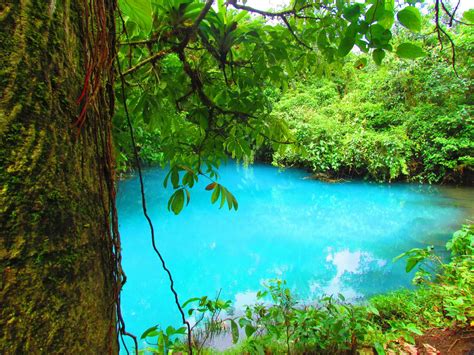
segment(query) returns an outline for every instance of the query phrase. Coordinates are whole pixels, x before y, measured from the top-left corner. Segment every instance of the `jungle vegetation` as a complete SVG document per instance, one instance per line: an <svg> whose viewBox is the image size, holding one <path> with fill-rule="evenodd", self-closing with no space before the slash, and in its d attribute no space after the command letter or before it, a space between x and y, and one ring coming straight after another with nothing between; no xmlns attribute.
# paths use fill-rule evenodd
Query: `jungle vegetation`
<svg viewBox="0 0 474 355"><path fill-rule="evenodd" d="M456 70L452 67L451 52L445 48L441 50L435 33L428 35L413 34L403 27L398 29L393 42L417 41L424 50L425 55L417 60L407 60L387 52L382 66L371 60L369 53L351 53L342 60L330 63L322 62L316 67L310 67L301 59L300 71L286 82L262 85L260 94L268 107L264 114L270 122L278 123L285 134L283 138L295 143L290 145L272 144L272 140L260 140L252 145L246 140L233 151L226 152L235 159L247 160L260 159L282 167L297 165L329 178L360 177L378 181L417 181L433 183L473 183L474 126L472 116L472 69L473 37L472 26L459 26L448 32L456 44L457 55ZM169 162L169 151L178 162L175 149L162 149L170 143L161 132L168 129L160 123L169 124L161 115L184 114L172 106L164 113L149 116L145 113L155 102L149 103L145 96L139 101L133 102L133 109L144 114L135 116L135 121L140 158L144 165L163 165ZM133 157L124 127L123 132L116 131L120 170L133 170ZM423 21L429 25L430 17L424 16ZM164 62L165 71L170 70ZM151 101L161 99L154 96Z"/></svg>
<svg viewBox="0 0 474 355"><path fill-rule="evenodd" d="M118 353L122 337L131 337L121 314L120 292L127 278L121 266L121 245L115 201L118 172L133 170L140 176L143 212L150 225L152 245L163 268L168 272L178 311L182 316L188 351L193 353L191 326L173 286L173 279L156 245L153 224L147 213L141 170L143 164L161 164L170 170L165 182L175 187L168 206L177 215L189 201L193 185L203 176L213 181L207 186L213 201L237 210L237 198L218 182L218 167L229 158L251 162L257 156L268 156L277 164L297 164L333 177L362 176L377 180L407 179L434 182L472 182L472 38L473 10L458 14L456 5L440 0L425 5L422 1L367 0L363 2L333 0L292 0L286 8L268 12L247 6L244 1L149 0L88 0L70 2L27 0L0 3L0 140L1 272L1 353ZM294 302L280 281L268 288L274 299L275 321L284 320L286 339L277 328L277 345L284 341L288 352L293 350L289 333L296 334L287 312L296 313ZM360 309L328 300L322 300L323 307L353 314ZM339 344L356 344L367 341L354 332ZM240 323L251 332L256 326L250 317ZM379 350L387 339L374 334ZM459 277L445 276L445 265L439 276L460 281ZM376 330L389 329L382 319ZM376 316L374 308L360 308ZM277 327L269 317L261 320ZM472 233L464 231L466 238L472 241ZM344 330L345 319L336 324Z"/></svg>

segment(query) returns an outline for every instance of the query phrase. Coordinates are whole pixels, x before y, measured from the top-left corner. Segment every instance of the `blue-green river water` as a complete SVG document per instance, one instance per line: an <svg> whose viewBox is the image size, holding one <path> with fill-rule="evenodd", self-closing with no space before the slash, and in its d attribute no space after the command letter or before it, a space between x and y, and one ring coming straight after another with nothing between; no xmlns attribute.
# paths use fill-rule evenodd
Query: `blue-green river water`
<svg viewBox="0 0 474 355"><path fill-rule="evenodd" d="M295 169L282 170L266 165L254 165L247 168L231 163L220 169L220 182L235 195L239 203L238 212L221 209L210 203L211 193L204 188L209 181L202 181L191 192L191 204L177 216L167 211L167 201L173 191L163 189L163 179L166 172L160 169L147 170L144 174L149 212L155 224L157 244L174 276L176 289L182 302L191 297L207 295L214 296L221 290L221 298L232 300L237 308L253 302L262 282L271 278L283 278L301 300L309 300L319 295L340 293L351 299L362 299L375 294L403 287L410 287L411 275L404 273L404 262L393 263L392 259L406 250L431 244L442 250L451 235L472 213L474 205L474 188L452 188L413 184L382 184L354 181L334 184L305 179L309 174L303 170ZM152 249L148 225L142 214L138 180L134 178L119 183L118 204L123 251L123 266L128 278L122 297L123 315L127 325L127 330L139 335L147 328L156 324L167 325L180 325L179 316L169 289L169 281Z"/></svg>

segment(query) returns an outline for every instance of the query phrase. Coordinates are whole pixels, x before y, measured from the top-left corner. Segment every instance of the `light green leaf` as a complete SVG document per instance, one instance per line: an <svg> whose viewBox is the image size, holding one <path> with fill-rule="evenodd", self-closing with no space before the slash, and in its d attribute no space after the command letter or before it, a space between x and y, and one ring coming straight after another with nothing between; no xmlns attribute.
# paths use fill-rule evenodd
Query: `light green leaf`
<svg viewBox="0 0 474 355"><path fill-rule="evenodd" d="M398 46L396 53L398 57L408 59L415 59L417 58L426 56L426 54L423 50L423 49L416 45L409 43L403 43Z"/></svg>
<svg viewBox="0 0 474 355"><path fill-rule="evenodd" d="M421 335L424 333L419 329L418 329L416 325L412 323L408 324L406 328L411 332L417 334L417 335Z"/></svg>
<svg viewBox="0 0 474 355"><path fill-rule="evenodd" d="M386 353L384 348L383 345L378 342L376 342L375 344L374 342L374 347L378 355L385 355Z"/></svg>
<svg viewBox="0 0 474 355"><path fill-rule="evenodd" d="M406 271L407 273L411 271L419 262L420 260L417 258L410 258L407 260L406 267Z"/></svg>
<svg viewBox="0 0 474 355"><path fill-rule="evenodd" d="M385 10L385 14L383 19L378 22L381 25L386 29L390 29L393 25L395 19L395 15L393 11L387 10Z"/></svg>
<svg viewBox="0 0 474 355"><path fill-rule="evenodd" d="M151 31L152 25L152 9L150 0L119 0L119 6L123 13L129 17L133 21L138 24L141 29L148 33Z"/></svg>
<svg viewBox="0 0 474 355"><path fill-rule="evenodd" d="M365 15L365 20L370 23L373 23L379 21L383 19L385 15L385 10L382 1L378 1L378 3L372 5L367 11Z"/></svg>
<svg viewBox="0 0 474 355"><path fill-rule="evenodd" d="M463 15L463 19L467 22L474 23L474 9L470 9L470 10L464 12Z"/></svg>
<svg viewBox="0 0 474 355"><path fill-rule="evenodd" d="M155 326L151 327L144 331L140 338L140 339L144 339L149 336L150 336L150 334L155 332L158 328L158 326Z"/></svg>
<svg viewBox="0 0 474 355"><path fill-rule="evenodd" d="M412 31L419 32L421 29L422 22L422 18L420 13L418 9L412 6L407 6L402 10L398 12L397 17L400 23L405 27Z"/></svg>

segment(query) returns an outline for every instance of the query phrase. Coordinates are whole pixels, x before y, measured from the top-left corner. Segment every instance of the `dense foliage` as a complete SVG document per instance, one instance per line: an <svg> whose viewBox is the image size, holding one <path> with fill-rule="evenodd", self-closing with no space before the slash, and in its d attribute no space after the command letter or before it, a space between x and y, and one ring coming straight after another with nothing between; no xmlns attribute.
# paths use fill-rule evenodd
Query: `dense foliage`
<svg viewBox="0 0 474 355"><path fill-rule="evenodd" d="M472 116L472 61L468 55L473 49L473 28L466 28L456 37L460 42L470 37L467 48L459 48L459 54L467 61L458 61L458 77L439 51L431 50L426 58L413 62L409 62L390 57L382 69L370 64L360 69L353 67L362 61L360 56L336 69L332 77L322 80L309 77L287 93L276 103L274 113L288 122L303 150L288 149L284 154L275 153L274 158L277 163L285 165L296 164L310 168L316 173L323 173L333 177L361 176L377 180L388 181L398 179L434 182L472 182L474 169L474 122Z"/></svg>
<svg viewBox="0 0 474 355"><path fill-rule="evenodd" d="M305 353L334 354L349 350L360 351L374 349L379 354L385 354L388 350L401 351L405 343L414 343L415 336L432 327L469 327L474 317L474 225L466 225L455 233L446 246L451 253L451 259L447 264L434 253L432 247L411 250L397 257L407 259L407 272L419 266L414 282L418 287L414 290L402 290L374 297L364 304L351 304L342 297L325 296L309 304L302 304L282 280L270 280L266 285L265 290L258 293L258 303L248 306L243 315L233 315L231 302L218 299L213 300L206 297L190 299L183 306L196 321L194 344L197 350L207 353L215 353L213 349L205 349L206 341L224 332L229 332L236 343L243 337L237 347L226 350L227 354L248 353L254 354L275 353ZM142 337L157 340L158 347L149 347L147 351L162 353L168 351L183 350L183 345L178 335L185 333L185 328L176 329L172 327L165 329L156 326L147 330Z"/></svg>
<svg viewBox="0 0 474 355"><path fill-rule="evenodd" d="M441 51L436 33L421 35L421 28L437 28L430 15L423 18L415 7L396 8L391 2L384 2L387 14L369 21L374 5L343 5L329 2L324 5L294 5L295 14L289 17L272 15L272 24L219 2L219 7L209 9L193 36L188 39L190 29L205 5L197 2L176 0L172 2L152 2L149 9L154 16L137 15L126 0L123 8L126 31L121 38L123 44L119 53L124 70L126 97L142 163L153 165L159 164L183 171L183 166L194 172L194 182L203 173L217 179L217 167L228 158L250 160L269 150L275 163L282 165L298 164L329 177L365 177L381 181L402 180L418 180L432 182L470 182L473 177L472 63L473 26L456 26L446 32L455 43L457 52L456 72L453 68L449 40L443 36ZM133 169L135 163L123 106L115 117L115 133L121 170ZM408 43L415 45L422 58L414 62L402 58L417 57L390 50ZM399 24L390 31L394 23L390 16L398 9ZM175 188L188 190L192 185L181 182ZM355 31L355 41L348 40L346 35ZM359 55L350 53L355 44Z"/></svg>

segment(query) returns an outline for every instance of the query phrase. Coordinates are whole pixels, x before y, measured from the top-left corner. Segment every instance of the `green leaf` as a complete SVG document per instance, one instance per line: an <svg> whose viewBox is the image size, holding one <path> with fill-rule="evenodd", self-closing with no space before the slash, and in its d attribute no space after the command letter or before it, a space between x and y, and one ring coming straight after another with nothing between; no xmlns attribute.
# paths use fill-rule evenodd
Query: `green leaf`
<svg viewBox="0 0 474 355"><path fill-rule="evenodd" d="M225 187L221 186L221 200L219 208L222 208L224 205L225 201L227 197L227 189Z"/></svg>
<svg viewBox="0 0 474 355"><path fill-rule="evenodd" d="M163 183L164 188L166 189L168 184L168 180L170 176L172 170L170 170L165 177Z"/></svg>
<svg viewBox="0 0 474 355"><path fill-rule="evenodd" d="M176 189L179 185L179 174L177 169L175 168L173 168L171 174L171 180L173 187L174 188Z"/></svg>
<svg viewBox="0 0 474 355"><path fill-rule="evenodd" d="M367 64L367 59L365 58L360 58L354 63L354 67L359 70L364 68Z"/></svg>
<svg viewBox="0 0 474 355"><path fill-rule="evenodd" d="M356 27L351 25L347 28L344 36L342 39L338 48L338 55L342 57L346 56L352 49L355 44L356 36L357 30L356 32Z"/></svg>
<svg viewBox="0 0 474 355"><path fill-rule="evenodd" d="M175 328L171 326L168 326L166 329L166 335L168 335L169 336L174 334L175 330Z"/></svg>
<svg viewBox="0 0 474 355"><path fill-rule="evenodd" d="M250 324L247 324L245 327L245 333L247 337L249 337L255 333L256 329L255 327Z"/></svg>
<svg viewBox="0 0 474 355"><path fill-rule="evenodd" d="M357 21L361 12L361 5L359 4L356 4L352 5L343 9L343 15L348 21L352 22Z"/></svg>
<svg viewBox="0 0 474 355"><path fill-rule="evenodd" d="M200 300L200 298L196 297L192 298L191 298L187 300L183 303L181 307L184 308L189 304L196 301Z"/></svg>
<svg viewBox="0 0 474 355"><path fill-rule="evenodd" d="M321 31L318 36L317 41L318 48L323 49L327 48L329 45L328 38L327 40L327 35L325 30L321 30Z"/></svg>
<svg viewBox="0 0 474 355"><path fill-rule="evenodd" d="M426 54L423 50L423 49L416 45L409 43L403 43L398 46L396 53L398 57L408 59L414 59L425 56Z"/></svg>
<svg viewBox="0 0 474 355"><path fill-rule="evenodd" d="M422 335L423 333L422 331L417 328L415 324L411 323L406 326L406 327L409 331L418 335Z"/></svg>
<svg viewBox="0 0 474 355"><path fill-rule="evenodd" d="M185 197L183 188L175 192L172 196L171 209L176 216L180 213L184 206L184 201Z"/></svg>
<svg viewBox="0 0 474 355"><path fill-rule="evenodd" d="M150 336L150 334L156 331L157 329L158 331L158 326L154 326L152 327L151 327L144 331L140 338L143 339L144 339L149 336Z"/></svg>
<svg viewBox="0 0 474 355"><path fill-rule="evenodd" d="M226 190L226 198L228 206L229 211L230 210L232 209L232 205L233 203L234 197L230 191Z"/></svg>
<svg viewBox="0 0 474 355"><path fill-rule="evenodd" d="M237 323L233 320L231 320L231 326L232 340L235 345L238 341L239 337L239 331Z"/></svg>
<svg viewBox="0 0 474 355"><path fill-rule="evenodd" d="M375 49L372 54L372 55L374 61L377 65L381 65L383 58L384 60L385 55L385 51L382 49Z"/></svg>
<svg viewBox="0 0 474 355"><path fill-rule="evenodd" d="M417 258L410 258L407 260L406 267L406 272L410 272L418 263L420 260Z"/></svg>
<svg viewBox="0 0 474 355"><path fill-rule="evenodd" d="M420 13L418 9L412 6L407 6L402 10L398 12L397 17L399 22L405 27L412 31L419 32L421 29L422 22L422 18Z"/></svg>
<svg viewBox="0 0 474 355"><path fill-rule="evenodd" d="M370 26L366 36L371 42L374 46L378 48L388 43L392 37L392 35L391 31L386 29L381 25L377 23Z"/></svg>
<svg viewBox="0 0 474 355"><path fill-rule="evenodd" d="M187 328L185 327L181 327L177 329L176 328L174 334L186 334Z"/></svg>
<svg viewBox="0 0 474 355"><path fill-rule="evenodd" d="M376 2L378 3L373 4L367 11L365 15L365 20L370 23L373 23L382 20L385 15L385 10L381 0Z"/></svg>
<svg viewBox="0 0 474 355"><path fill-rule="evenodd" d="M211 203L215 203L217 200L219 196L221 189L220 185L218 184L214 189L212 194L211 197Z"/></svg>
<svg viewBox="0 0 474 355"><path fill-rule="evenodd" d="M190 192L186 189L184 189L184 190L186 194L186 206L189 204L190 200L191 196L190 198Z"/></svg>
<svg viewBox="0 0 474 355"><path fill-rule="evenodd" d="M464 12L463 15L463 19L467 22L474 23L474 9L470 9L470 10Z"/></svg>
<svg viewBox="0 0 474 355"><path fill-rule="evenodd" d="M148 33L151 31L152 25L152 9L150 0L119 0L119 6L123 13L129 17L133 21L137 23L141 29Z"/></svg>
<svg viewBox="0 0 474 355"><path fill-rule="evenodd" d="M378 355L385 355L386 353L384 348L383 345L378 342L375 342L374 345L374 347Z"/></svg>
<svg viewBox="0 0 474 355"><path fill-rule="evenodd" d="M204 130L207 130L208 126L208 119L204 114L203 116L202 114L198 116L199 122L200 127Z"/></svg>
<svg viewBox="0 0 474 355"><path fill-rule="evenodd" d="M385 10L384 13L384 18L377 22L384 27L384 28L389 29L393 26L395 18L394 12L390 10Z"/></svg>
<svg viewBox="0 0 474 355"><path fill-rule="evenodd" d="M369 312L378 316L380 316L380 314L377 308L371 304L370 303L367 305L367 309Z"/></svg>

